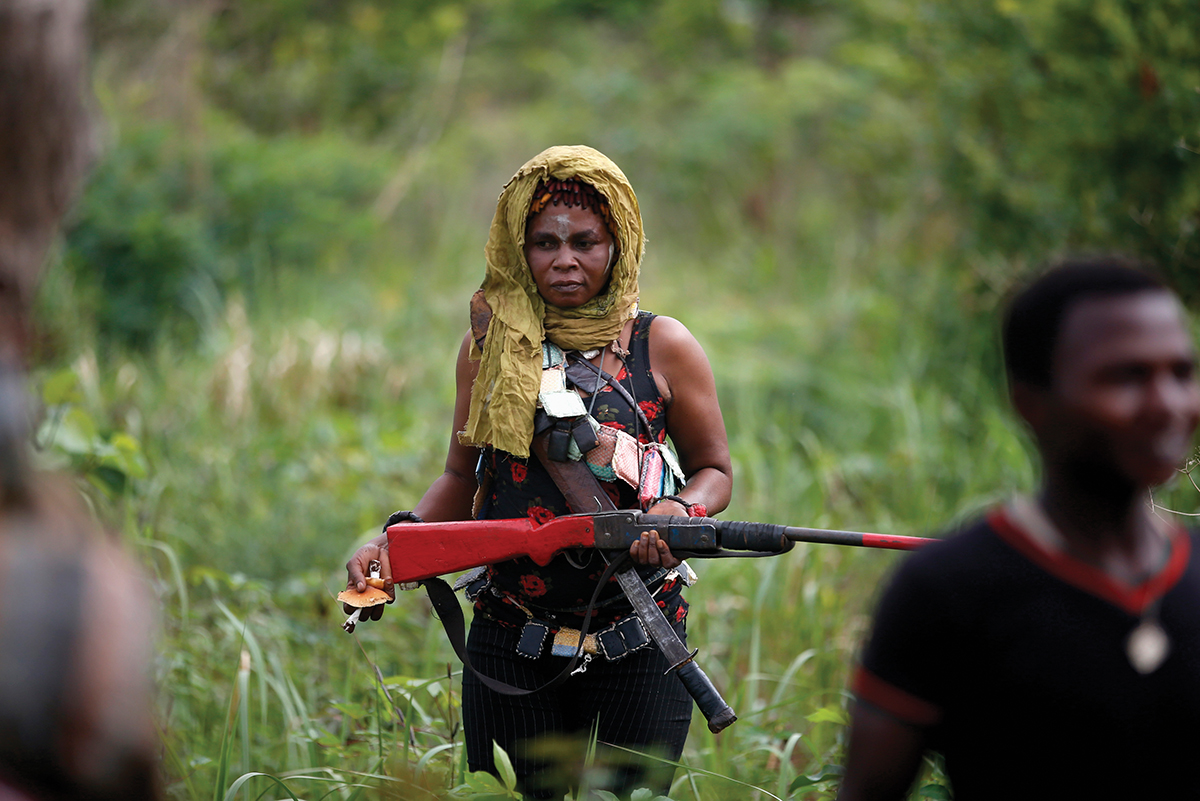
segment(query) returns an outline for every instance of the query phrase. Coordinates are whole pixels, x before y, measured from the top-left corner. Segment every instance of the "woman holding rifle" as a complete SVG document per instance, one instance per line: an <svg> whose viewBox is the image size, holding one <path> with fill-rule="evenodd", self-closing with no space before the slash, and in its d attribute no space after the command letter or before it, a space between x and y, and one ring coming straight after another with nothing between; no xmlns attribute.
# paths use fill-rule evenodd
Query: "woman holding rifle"
<svg viewBox="0 0 1200 801"><path fill-rule="evenodd" d="M457 360L454 425L445 468L411 512L399 513L390 520L545 519L570 512L562 493L530 446L543 428L549 458L584 461L617 506L666 515L712 515L728 506L733 472L712 372L704 351L682 323L638 309L638 276L645 242L637 199L623 172L604 155L586 146L552 147L527 162L503 189L488 237L484 282L471 303L472 330L464 338ZM544 748L560 738L584 738L594 729L600 741L679 758L687 735L693 702L658 650L630 635L631 609L615 583L601 588L590 629L629 646L586 653L582 669L553 689L522 696L502 695L485 686L470 670L463 674L463 717L470 769L494 772L493 740L511 756L523 792L534 798L561 797L570 778L556 775ZM551 681L578 647L578 629L606 565L592 550L560 555L545 567L523 558L490 566L465 588L476 609L466 648L473 664L481 673L529 690ZM629 549L641 578L682 638L688 607L680 592L694 574L652 533ZM386 588L392 590L385 535L362 546L347 564L350 587L363 590L368 563L379 559ZM639 767L626 767L611 778L610 789L622 792L648 781ZM378 619L383 608L364 610L364 619ZM658 793L669 789L669 774L659 781Z"/></svg>

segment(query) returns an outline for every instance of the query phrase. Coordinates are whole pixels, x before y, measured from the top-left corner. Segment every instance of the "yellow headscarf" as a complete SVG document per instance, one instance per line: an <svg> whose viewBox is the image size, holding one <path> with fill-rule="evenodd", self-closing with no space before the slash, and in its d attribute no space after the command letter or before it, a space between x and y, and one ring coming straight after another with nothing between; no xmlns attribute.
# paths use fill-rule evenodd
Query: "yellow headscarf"
<svg viewBox="0 0 1200 801"><path fill-rule="evenodd" d="M520 457L529 456L538 391L541 383L543 338L569 351L603 347L618 338L626 321L637 314L639 265L646 247L636 195L619 167L600 152L585 146L555 146L544 151L522 166L501 192L485 249L486 269L482 289L493 314L482 352L472 343L470 357L481 362L472 390L468 421L458 440L471 447L489 445ZM575 178L590 184L608 200L620 254L606 291L576 309L559 308L546 303L538 292L524 254L526 223L535 188L541 180Z"/></svg>

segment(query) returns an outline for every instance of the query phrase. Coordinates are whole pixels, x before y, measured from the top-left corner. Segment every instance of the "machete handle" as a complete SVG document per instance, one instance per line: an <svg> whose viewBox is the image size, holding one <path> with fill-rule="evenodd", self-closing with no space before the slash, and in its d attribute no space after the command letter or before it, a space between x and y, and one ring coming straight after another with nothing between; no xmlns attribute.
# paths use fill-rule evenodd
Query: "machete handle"
<svg viewBox="0 0 1200 801"><path fill-rule="evenodd" d="M674 669L706 719L709 730L714 733L718 733L736 721L737 717L731 707L726 703L708 677L694 660L690 660Z"/></svg>

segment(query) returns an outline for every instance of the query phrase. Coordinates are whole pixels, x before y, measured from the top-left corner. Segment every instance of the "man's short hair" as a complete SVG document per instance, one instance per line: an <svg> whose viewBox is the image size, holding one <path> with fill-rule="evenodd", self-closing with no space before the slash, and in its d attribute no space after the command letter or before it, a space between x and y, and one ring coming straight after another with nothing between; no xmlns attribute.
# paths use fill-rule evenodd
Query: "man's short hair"
<svg viewBox="0 0 1200 801"><path fill-rule="evenodd" d="M1083 299L1131 294L1147 291L1169 291L1165 284L1149 272L1147 266L1114 255L1090 258L1070 259L1058 263L1019 292L1009 303L1003 320L1002 335L1003 355L1009 379L1044 388L1051 386L1053 352L1068 310Z"/></svg>

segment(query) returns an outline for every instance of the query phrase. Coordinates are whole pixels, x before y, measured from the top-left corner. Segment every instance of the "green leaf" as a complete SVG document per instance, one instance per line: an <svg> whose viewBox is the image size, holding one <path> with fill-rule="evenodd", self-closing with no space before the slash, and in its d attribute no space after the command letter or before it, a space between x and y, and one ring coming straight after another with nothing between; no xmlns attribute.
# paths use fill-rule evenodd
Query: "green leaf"
<svg viewBox="0 0 1200 801"><path fill-rule="evenodd" d="M142 449L140 444L137 439L126 433L122 432L116 432L110 439L110 443L119 450L123 452L134 453L141 453Z"/></svg>
<svg viewBox="0 0 1200 801"><path fill-rule="evenodd" d="M55 373L48 378L42 388L42 400L48 406L52 406L79 402L82 398L78 383L78 377L71 369L64 369Z"/></svg>
<svg viewBox="0 0 1200 801"><path fill-rule="evenodd" d="M799 776L794 779L789 787L789 795L793 794L796 790L814 785L844 775L844 769L841 765L824 764L816 773Z"/></svg>
<svg viewBox="0 0 1200 801"><path fill-rule="evenodd" d="M823 707L805 717L807 721L814 722L832 722L841 725L846 725L848 722L842 709L838 707Z"/></svg>
<svg viewBox="0 0 1200 801"><path fill-rule="evenodd" d="M226 801L233 801L237 796L238 792L242 786L252 778L261 777L269 780L281 789L294 801L299 801L297 795L279 778L270 774L258 772L252 772L241 775L229 788L224 797Z"/></svg>
<svg viewBox="0 0 1200 801"><path fill-rule="evenodd" d="M485 771L478 771L467 774L464 784L454 788L454 792L462 793L470 793L473 798L485 793L496 793L507 796L506 792L499 779L492 774Z"/></svg>
<svg viewBox="0 0 1200 801"><path fill-rule="evenodd" d="M493 752L497 770L504 785L510 791L515 791L516 785L516 778L515 771L506 752L494 740L493 745Z"/></svg>
<svg viewBox="0 0 1200 801"><path fill-rule="evenodd" d="M66 413L57 429L53 445L61 450L74 455L90 455L94 453L99 443L96 425L92 417L88 413L77 407L73 407Z"/></svg>
<svg viewBox="0 0 1200 801"><path fill-rule="evenodd" d="M349 702L335 703L331 705L352 719L357 720L367 717L369 713L367 709L360 704Z"/></svg>
<svg viewBox="0 0 1200 801"><path fill-rule="evenodd" d="M114 497L122 495L128 486L127 477L124 472L111 466L102 464L95 467L88 473L87 480L99 489Z"/></svg>
<svg viewBox="0 0 1200 801"><path fill-rule="evenodd" d="M918 792L919 797L934 799L934 801L949 801L952 797L948 788L942 785L936 784L930 784L922 786Z"/></svg>

